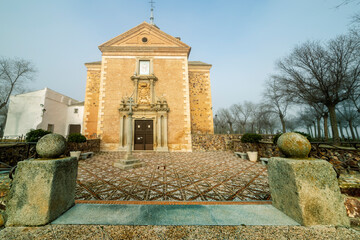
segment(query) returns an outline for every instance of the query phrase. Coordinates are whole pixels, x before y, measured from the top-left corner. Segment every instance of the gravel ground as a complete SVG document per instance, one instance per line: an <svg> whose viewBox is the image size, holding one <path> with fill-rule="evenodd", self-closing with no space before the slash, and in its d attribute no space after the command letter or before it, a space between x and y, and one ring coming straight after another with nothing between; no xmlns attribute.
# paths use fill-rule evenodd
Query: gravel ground
<svg viewBox="0 0 360 240"><path fill-rule="evenodd" d="M350 228L341 228L322 226L311 227L293 226L199 226L126 226L82 225L48 225L40 227L8 227L0 231L0 239L18 240L23 239L110 239L250 239L274 239L278 240L283 239L337 239L341 240L350 239L360 239L360 232Z"/></svg>

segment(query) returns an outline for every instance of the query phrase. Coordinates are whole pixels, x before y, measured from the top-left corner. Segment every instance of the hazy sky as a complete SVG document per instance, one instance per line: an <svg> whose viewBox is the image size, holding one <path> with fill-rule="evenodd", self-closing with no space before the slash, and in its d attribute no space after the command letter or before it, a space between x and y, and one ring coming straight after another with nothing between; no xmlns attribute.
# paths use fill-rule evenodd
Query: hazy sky
<svg viewBox="0 0 360 240"><path fill-rule="evenodd" d="M351 15L360 10L360 6L354 3L340 8L335 8L341 0L188 0L155 0L155 23L163 31L173 36L179 37L192 48L189 60L198 60L212 64L211 75L213 106L215 110L246 100L257 102L261 100L264 82L274 71L274 62L289 53L294 46L307 40L319 40L324 41L346 32L349 27ZM86 69L83 63L101 60L101 53L98 48L99 45L149 19L150 11L149 0L56 0L0 0L0 56L24 58L33 61L38 71L36 79L30 86L33 91L47 87L78 100L84 101L86 79Z"/></svg>

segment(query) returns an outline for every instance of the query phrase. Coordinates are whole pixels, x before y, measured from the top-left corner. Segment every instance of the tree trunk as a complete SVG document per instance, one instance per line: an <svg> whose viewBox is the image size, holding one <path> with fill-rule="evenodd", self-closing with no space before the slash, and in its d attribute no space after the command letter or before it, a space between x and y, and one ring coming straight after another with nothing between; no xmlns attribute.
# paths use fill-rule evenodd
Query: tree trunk
<svg viewBox="0 0 360 240"><path fill-rule="evenodd" d="M318 137L320 140L321 136L321 129L320 122L321 118L317 118L317 122L318 132Z"/></svg>
<svg viewBox="0 0 360 240"><path fill-rule="evenodd" d="M230 122L228 122L229 126L230 133L232 134L233 132L232 123Z"/></svg>
<svg viewBox="0 0 360 240"><path fill-rule="evenodd" d="M341 138L343 139L346 137L344 135L342 126L340 122L339 123L339 127L341 135Z"/></svg>
<svg viewBox="0 0 360 240"><path fill-rule="evenodd" d="M348 123L349 123L349 127L351 132L352 138L352 140L355 140L356 139L353 127L352 122L352 120L349 120Z"/></svg>
<svg viewBox="0 0 360 240"><path fill-rule="evenodd" d="M354 126L354 131L356 135L356 140L359 140L359 134L357 128L357 126Z"/></svg>
<svg viewBox="0 0 360 240"><path fill-rule="evenodd" d="M346 127L344 127L346 131L347 136L347 140L349 140L350 136L348 130L348 128Z"/></svg>
<svg viewBox="0 0 360 240"><path fill-rule="evenodd" d="M282 126L282 130L284 134L286 131L285 121L283 115L281 114L279 114L280 119Z"/></svg>
<svg viewBox="0 0 360 240"><path fill-rule="evenodd" d="M314 133L314 137L317 138L318 138L317 131L316 123L317 122L313 121Z"/></svg>
<svg viewBox="0 0 360 240"><path fill-rule="evenodd" d="M325 141L328 141L328 136L329 138L328 133L328 115L326 112L326 115L325 113L323 117L324 121L324 133Z"/></svg>
<svg viewBox="0 0 360 240"><path fill-rule="evenodd" d="M308 126L309 133L314 139L315 136L313 134L311 126L312 125Z"/></svg>
<svg viewBox="0 0 360 240"><path fill-rule="evenodd" d="M331 106L327 106L329 110L330 120L332 130L332 134L334 143L340 143L339 133L337 127L337 122L335 108L335 104L334 106L330 105Z"/></svg>

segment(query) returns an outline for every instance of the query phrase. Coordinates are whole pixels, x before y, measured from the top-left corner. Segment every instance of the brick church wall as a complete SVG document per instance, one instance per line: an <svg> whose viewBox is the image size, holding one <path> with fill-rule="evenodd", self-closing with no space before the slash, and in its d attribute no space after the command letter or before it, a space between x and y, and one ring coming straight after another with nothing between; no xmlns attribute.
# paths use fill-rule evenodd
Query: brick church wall
<svg viewBox="0 0 360 240"><path fill-rule="evenodd" d="M203 133L201 134L209 133L213 133L213 120L212 105L211 96L210 75L210 71L211 65L201 63L197 65L195 63L189 62L189 81L190 101L191 123L191 133L196 134Z"/></svg>
<svg viewBox="0 0 360 240"><path fill-rule="evenodd" d="M99 96L100 74L101 61L97 63L92 63L86 64L88 69L87 74L87 78L86 91L84 107L84 126L83 133L88 139L97 137L97 124L98 118Z"/></svg>

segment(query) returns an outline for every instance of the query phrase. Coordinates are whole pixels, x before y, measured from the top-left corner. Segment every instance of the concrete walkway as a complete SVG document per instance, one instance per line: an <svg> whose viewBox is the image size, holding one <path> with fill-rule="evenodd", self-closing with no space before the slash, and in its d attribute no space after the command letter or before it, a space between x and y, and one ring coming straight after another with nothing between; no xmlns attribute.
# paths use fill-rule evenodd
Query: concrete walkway
<svg viewBox="0 0 360 240"><path fill-rule="evenodd" d="M125 205L97 204L77 204L53 222L51 224L76 224L121 225L220 225L278 225L299 225L299 224L275 208L271 205L137 205L139 204Z"/></svg>

